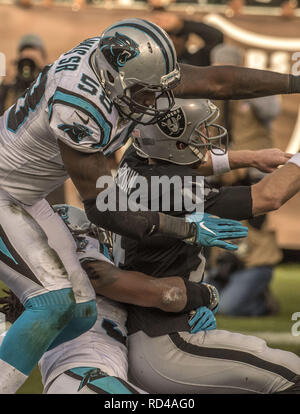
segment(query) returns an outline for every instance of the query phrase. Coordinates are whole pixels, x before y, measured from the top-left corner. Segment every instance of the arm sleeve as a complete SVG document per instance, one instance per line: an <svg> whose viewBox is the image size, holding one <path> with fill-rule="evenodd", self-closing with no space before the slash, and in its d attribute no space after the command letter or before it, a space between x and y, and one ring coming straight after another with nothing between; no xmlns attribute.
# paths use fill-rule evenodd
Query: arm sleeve
<svg viewBox="0 0 300 414"><path fill-rule="evenodd" d="M252 212L252 205L251 186L235 186L233 187L222 187L219 192L217 196L209 200L205 204L205 211L214 215L229 219L242 220L248 219L253 217Z"/></svg>
<svg viewBox="0 0 300 414"><path fill-rule="evenodd" d="M159 227L159 216L157 212L145 211L147 212L139 211L134 212L130 211L106 211L100 212L97 208L95 199L83 200L86 213L89 220L93 223L105 229L129 238L141 240L145 237L158 231Z"/></svg>

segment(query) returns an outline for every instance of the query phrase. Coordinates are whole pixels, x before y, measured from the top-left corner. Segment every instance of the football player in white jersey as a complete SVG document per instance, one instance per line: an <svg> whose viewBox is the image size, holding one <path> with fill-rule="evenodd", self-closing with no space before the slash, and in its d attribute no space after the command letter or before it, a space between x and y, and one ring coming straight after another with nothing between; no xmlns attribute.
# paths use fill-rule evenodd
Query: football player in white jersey
<svg viewBox="0 0 300 414"><path fill-rule="evenodd" d="M100 240L102 233L88 221L84 211L75 207L67 205L57 205L53 208L63 219L70 230L76 242L78 259L82 265L87 267L94 286L98 294L96 298L98 315L95 325L87 332L69 341L63 343L44 353L39 363L45 393L54 394L101 393L122 394L145 393L127 381L128 368L126 339L127 335L126 323L127 313L125 306L101 295L102 291L109 296L127 302L160 309L170 312L178 312L185 307L186 297L181 279L177 277L162 278L158 280L142 273L122 271L115 267L111 260L107 245ZM6 312L9 322L13 322L24 310L16 297L11 294L5 298L0 300L0 304L6 304ZM202 305L200 312L203 317L199 319L197 329L215 329L215 320L211 311L206 307ZM6 332L1 335L0 342L6 336ZM189 319L189 312L186 312L186 318Z"/></svg>
<svg viewBox="0 0 300 414"><path fill-rule="evenodd" d="M89 330L96 320L96 307L92 288L76 257L73 239L44 199L47 194L64 182L68 175L72 178L84 202L87 215L92 222L129 237L140 238L160 233L197 244L201 243L201 228L197 224L156 212L107 211L98 212L95 201L98 193L96 182L99 177L110 174L105 157L120 147L128 138L135 123L153 124L169 111L173 104L172 88L180 84L176 92L182 96L193 95L212 97L217 99L248 98L271 94L300 92L300 77L272 72L229 67L203 68L177 64L175 50L167 34L155 24L139 19L128 19L116 23L104 31L101 37L88 39L64 54L41 72L36 81L0 119L0 223L1 227L0 252L2 281L13 290L25 305L26 310L5 337L0 350L0 393L14 393L24 381L45 350ZM242 237L247 234L237 223L228 221L225 225L231 226L231 237ZM21 342L22 337L23 353L16 352L15 345ZM159 106L161 96L166 97L167 106ZM89 315L83 322L82 314Z"/></svg>
<svg viewBox="0 0 300 414"><path fill-rule="evenodd" d="M152 393L166 393L247 392L275 392L288 386L287 392L300 392L298 386L292 386L296 382L300 359L292 353L268 348L264 342L258 338L217 330L213 314L206 306L197 309L192 319L187 311L185 316L191 329L192 336L188 332L174 333L168 336L148 338L139 349L136 343L130 344L130 368L136 373L134 381L145 383L148 391ZM39 363L45 394L121 394L146 393L128 380L127 348L125 342L127 334L126 324L127 312L123 305L97 294L98 317L94 326L87 332L44 353ZM87 265L93 270L90 274L96 290L129 303L160 309L172 313L176 310L180 312L185 295L178 290L171 300L174 279L178 282L178 277L172 277L156 279L139 272L133 272L117 269L110 260L107 246L99 241L96 228L91 226L82 210L68 205L56 205L55 209L63 218L75 237L78 257L83 266ZM8 297L0 300L1 304L6 304L5 311L11 321L22 311L18 300ZM172 367L172 373L163 378L159 373L168 366ZM244 375L250 379L245 387L243 383ZM185 343L185 351L181 352L180 345ZM165 357L161 358L159 348ZM6 333L0 336L0 342ZM146 364L151 359L151 365ZM131 288L125 287L129 283Z"/></svg>
<svg viewBox="0 0 300 414"><path fill-rule="evenodd" d="M171 231L174 236L200 242L200 228L183 220L174 220L162 229L163 216L156 213L102 213L95 212L96 180L104 174L110 175L105 156L118 148L126 141L135 122L154 123L173 105L172 87L179 83L180 74L173 45L166 34L156 26L140 19L131 19L117 23L105 31L100 38L89 39L64 54L55 62L41 72L36 81L0 119L0 252L1 278L8 287L14 291L24 305L26 310L9 331L0 347L0 393L14 393L25 380L45 350L71 339L88 330L95 322L97 314L94 292L76 256L74 241L66 227L50 207L44 197L65 181L69 173L86 203L87 210L94 221L101 218L107 226L120 233L138 237L157 231ZM237 237L246 235L244 229L237 223L228 223ZM158 108L157 100L164 95L169 103L163 108ZM22 342L22 353L15 350Z"/></svg>

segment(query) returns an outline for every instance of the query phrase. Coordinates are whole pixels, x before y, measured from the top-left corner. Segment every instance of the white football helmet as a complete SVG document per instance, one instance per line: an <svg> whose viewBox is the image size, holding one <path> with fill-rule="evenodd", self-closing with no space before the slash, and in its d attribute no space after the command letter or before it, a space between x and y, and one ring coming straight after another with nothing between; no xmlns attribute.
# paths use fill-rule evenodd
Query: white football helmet
<svg viewBox="0 0 300 414"><path fill-rule="evenodd" d="M180 73L174 46L166 32L157 25L142 19L125 19L114 24L105 30L101 36L98 48L92 58L92 62L101 83L110 100L116 105L120 114L139 123L147 125L154 123L168 112L174 104L174 98L171 90L180 82ZM152 98L151 104L145 105L141 97L150 94ZM166 98L164 108L157 103L160 97Z"/></svg>

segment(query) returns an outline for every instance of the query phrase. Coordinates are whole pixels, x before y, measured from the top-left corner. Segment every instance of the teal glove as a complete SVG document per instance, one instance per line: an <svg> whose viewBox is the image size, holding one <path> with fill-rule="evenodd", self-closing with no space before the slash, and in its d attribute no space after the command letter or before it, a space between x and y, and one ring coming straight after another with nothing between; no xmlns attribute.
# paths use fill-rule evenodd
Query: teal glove
<svg viewBox="0 0 300 414"><path fill-rule="evenodd" d="M191 312L191 316L188 322L188 323L191 328L190 333L194 334L200 331L203 331L216 329L216 320L214 316L214 314L211 310L204 306L202 306Z"/></svg>
<svg viewBox="0 0 300 414"><path fill-rule="evenodd" d="M185 217L185 220L191 223L194 223L194 236L184 241L187 243L211 247L215 246L229 250L237 250L238 246L225 241L223 240L245 238L248 234L248 228L244 226L239 222L235 220L221 218L205 213L196 212Z"/></svg>

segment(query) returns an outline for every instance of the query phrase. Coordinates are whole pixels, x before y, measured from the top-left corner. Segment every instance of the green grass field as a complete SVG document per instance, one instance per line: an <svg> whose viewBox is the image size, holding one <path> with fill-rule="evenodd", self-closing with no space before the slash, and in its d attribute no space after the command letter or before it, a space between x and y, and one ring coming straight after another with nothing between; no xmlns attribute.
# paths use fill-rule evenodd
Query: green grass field
<svg viewBox="0 0 300 414"><path fill-rule="evenodd" d="M296 321L291 319L293 314L300 311L300 265L282 265L277 267L271 288L274 293L280 302L280 311L279 315L267 317L252 318L244 317L227 317L217 316L218 328L233 331L251 334L254 333L267 341L268 345L275 348L279 348L293 352L300 356L300 327L298 328L299 336L293 336L291 330L293 325ZM18 392L21 394L40 394L42 390L41 378L38 368L36 367L26 382Z"/></svg>
<svg viewBox="0 0 300 414"><path fill-rule="evenodd" d="M254 334L261 337L266 340L269 346L275 348L279 348L293 352L300 356L300 325L298 328L299 336L292 336L292 327L297 321L291 319L294 313L299 312L300 318L300 265L282 265L277 267L271 286L272 291L280 303L280 313L275 316L261 317L257 318L247 317L233 317L217 316L218 328L249 334Z"/></svg>

